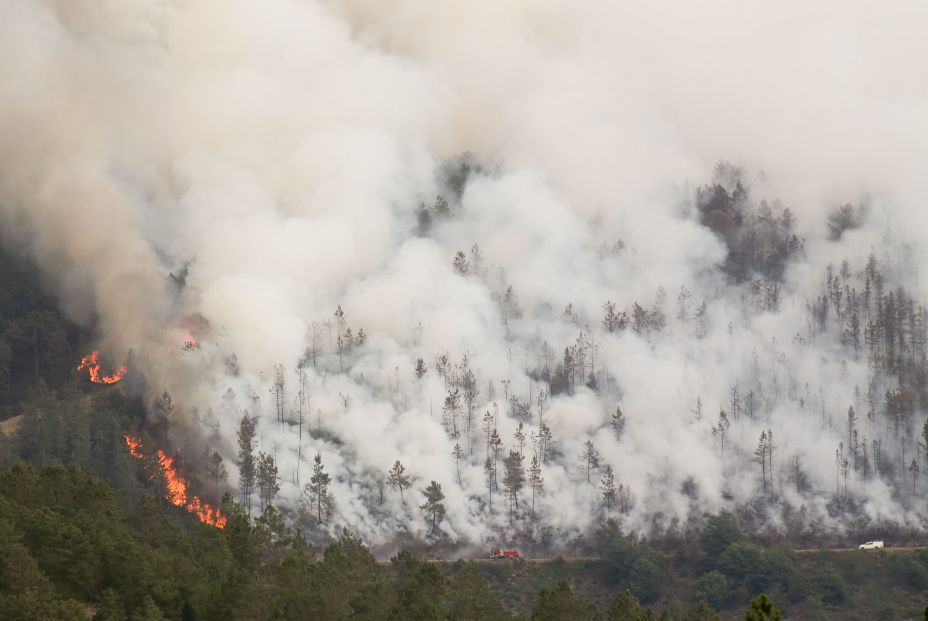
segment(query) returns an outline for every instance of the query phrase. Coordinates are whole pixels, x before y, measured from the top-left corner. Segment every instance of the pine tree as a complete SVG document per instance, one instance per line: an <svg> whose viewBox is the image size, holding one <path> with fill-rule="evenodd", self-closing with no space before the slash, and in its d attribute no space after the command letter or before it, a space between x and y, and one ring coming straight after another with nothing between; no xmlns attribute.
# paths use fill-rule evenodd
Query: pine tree
<svg viewBox="0 0 928 621"><path fill-rule="evenodd" d="M503 443L495 428L491 433L490 445L493 455L493 472L494 476L493 483L494 487L499 490L498 479L495 477L499 467L499 457L503 447Z"/></svg>
<svg viewBox="0 0 928 621"><path fill-rule="evenodd" d="M746 612L744 617L745 621L782 621L782 615L775 607L767 595L763 593L751 602L751 608Z"/></svg>
<svg viewBox="0 0 928 621"><path fill-rule="evenodd" d="M909 467L909 472L911 473L913 481L913 496L917 493L916 483L920 473L920 467L917 459L913 458Z"/></svg>
<svg viewBox="0 0 928 621"><path fill-rule="evenodd" d="M207 465L207 476L214 484L213 495L218 497L218 491L220 483L227 480L228 474L221 455L216 450L208 456Z"/></svg>
<svg viewBox="0 0 928 621"><path fill-rule="evenodd" d="M314 458L313 472L309 482L305 488L310 496L310 501L316 510L316 518L318 523L322 524L327 523L334 511L335 507L335 500L329 492L329 486L331 482L331 477L325 471L320 452Z"/></svg>
<svg viewBox="0 0 928 621"><path fill-rule="evenodd" d="M510 451L508 457L504 459L504 487L506 495L510 502L510 520L518 509L518 499L519 493L524 486L525 478L525 474L522 455L515 451Z"/></svg>
<svg viewBox="0 0 928 621"><path fill-rule="evenodd" d="M470 271L470 264L464 252L459 250L455 255L452 261L452 268L455 273L462 275L467 275Z"/></svg>
<svg viewBox="0 0 928 621"><path fill-rule="evenodd" d="M607 621L643 621L641 606L639 600L627 589L618 594L613 600L607 613Z"/></svg>
<svg viewBox="0 0 928 621"><path fill-rule="evenodd" d="M142 606L135 611L131 618L131 621L166 621L166 618L160 609L154 602L150 596L146 595L143 600Z"/></svg>
<svg viewBox="0 0 928 621"><path fill-rule="evenodd" d="M401 495L401 501L405 503L404 491L411 486L410 476L405 474L405 468L398 459L388 474L388 480L391 486L397 489Z"/></svg>
<svg viewBox="0 0 928 621"><path fill-rule="evenodd" d="M167 431L169 424L169 418L174 408L173 400L169 392L165 391L154 402L154 409L155 415L154 428L159 431L160 439L163 446L167 446Z"/></svg>
<svg viewBox="0 0 928 621"><path fill-rule="evenodd" d="M691 422L697 423L701 421L702 417L703 405L700 396L697 396L697 400L695 408L692 411L693 417Z"/></svg>
<svg viewBox="0 0 928 621"><path fill-rule="evenodd" d="M286 413L286 380L284 368L282 364L276 364L273 369L274 371L274 381L269 390L274 407L276 416L276 421L280 424L285 423Z"/></svg>
<svg viewBox="0 0 928 621"><path fill-rule="evenodd" d="M857 416L854 407L850 405L847 415L848 439L848 448L856 468L857 463L858 436L857 421Z"/></svg>
<svg viewBox="0 0 928 621"><path fill-rule="evenodd" d="M256 421L249 417L247 411L240 421L240 427L238 435L239 452L238 456L240 468L239 473L239 486L242 493L243 503L250 516L251 508L251 496L254 489L256 474L256 469L253 443L256 430Z"/></svg>
<svg viewBox="0 0 928 621"><path fill-rule="evenodd" d="M758 444L754 451L755 460L762 466L762 478L764 491L767 491L767 458L769 449L769 445L766 432L762 431Z"/></svg>
<svg viewBox="0 0 928 621"><path fill-rule="evenodd" d="M517 429L514 433L515 442L519 445L519 451L520 456L523 456L523 450L524 446L525 434L523 430L523 424L520 420Z"/></svg>
<svg viewBox="0 0 928 621"><path fill-rule="evenodd" d="M463 456L463 450L458 442L456 443L452 452L452 456L455 458L455 462L457 478L459 486L462 486L461 469L460 463Z"/></svg>
<svg viewBox="0 0 928 621"><path fill-rule="evenodd" d="M717 425L712 428L712 435L719 440L721 458L724 460L724 451L728 435L728 431L730 427L730 422L727 414L724 410L720 410Z"/></svg>
<svg viewBox="0 0 928 621"><path fill-rule="evenodd" d="M417 380L422 380L428 372L428 369L424 362L423 358L418 358L415 368L415 375Z"/></svg>
<svg viewBox="0 0 928 621"><path fill-rule="evenodd" d="M685 286L681 286L680 292L677 298L677 312L676 316L677 320L684 324L688 322L690 314L690 304L692 296L691 293Z"/></svg>
<svg viewBox="0 0 928 621"><path fill-rule="evenodd" d="M553 438L551 430L547 423L542 423L539 432L539 440L540 450L542 457L542 463L547 465L547 458L553 444Z"/></svg>
<svg viewBox="0 0 928 621"><path fill-rule="evenodd" d="M582 466L585 470L586 474L587 483L591 483L591 475L592 471L598 469L602 459L600 454L591 441L589 440L583 444L583 451L579 457Z"/></svg>
<svg viewBox="0 0 928 621"><path fill-rule="evenodd" d="M483 418L484 425L483 425L482 429L486 434L486 457L490 457L491 443L491 434L495 428L495 423L494 416L488 409Z"/></svg>
<svg viewBox="0 0 928 621"><path fill-rule="evenodd" d="M535 515L535 501L536 495L541 495L544 491L544 483L542 469L536 452L533 456L529 471L529 481L532 491L531 517L534 521Z"/></svg>
<svg viewBox="0 0 928 621"><path fill-rule="evenodd" d="M926 463L928 463L928 420L927 418L923 424L921 435L924 441L923 448L926 459Z"/></svg>
<svg viewBox="0 0 928 621"><path fill-rule="evenodd" d="M615 480L613 471L611 465L606 465L604 471L601 481L600 489L603 497L603 505L605 506L607 513L611 511L617 500L617 494L615 486Z"/></svg>
<svg viewBox="0 0 928 621"><path fill-rule="evenodd" d="M496 467L493 458L488 456L485 461L484 466L484 473L488 489L488 510L492 513L492 495L494 486L496 479Z"/></svg>
<svg viewBox="0 0 928 621"><path fill-rule="evenodd" d="M419 507L431 521L431 526L430 535L434 535L437 526L445 516L446 510L442 501L446 498L442 491L441 485L435 481L431 481L430 485L422 492L426 498L425 503Z"/></svg>
<svg viewBox="0 0 928 621"><path fill-rule="evenodd" d="M460 390L456 388L450 391L445 399L443 409L443 424L446 432L453 438L458 438L460 434L458 427L458 419L461 410L460 399Z"/></svg>
<svg viewBox="0 0 928 621"><path fill-rule="evenodd" d="M275 495L280 490L278 468L275 462L274 457L261 451L258 456L257 465L257 483L262 504L262 508L265 512L271 504Z"/></svg>
<svg viewBox="0 0 928 621"><path fill-rule="evenodd" d="M616 313L616 306L612 301L607 301L603 306L604 317L602 321L603 326L610 334L625 329L627 324L627 317L625 312Z"/></svg>
<svg viewBox="0 0 928 621"><path fill-rule="evenodd" d="M615 411L611 417L611 426L616 436L616 440L621 440L626 424L626 419L619 405L618 404Z"/></svg>

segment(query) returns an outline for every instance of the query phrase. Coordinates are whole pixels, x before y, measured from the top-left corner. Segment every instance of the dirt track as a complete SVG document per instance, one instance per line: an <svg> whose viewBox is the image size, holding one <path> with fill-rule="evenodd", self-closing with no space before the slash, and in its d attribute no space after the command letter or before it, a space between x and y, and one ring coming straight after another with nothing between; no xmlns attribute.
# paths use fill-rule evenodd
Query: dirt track
<svg viewBox="0 0 928 621"><path fill-rule="evenodd" d="M591 561L602 561L603 559L599 557L558 557L541 557L537 558L521 557L518 559L501 559L479 558L439 559L421 559L425 562L444 564L453 564L459 561L473 563L500 563L520 561L527 563L537 564L560 561L568 562ZM376 563L384 565L389 565L391 560L378 559Z"/></svg>
<svg viewBox="0 0 928 621"><path fill-rule="evenodd" d="M519 561L536 564L561 561L566 562L592 562L603 561L603 557L570 557L557 556L553 557L521 557L517 559L464 558L450 559L421 559L425 562L443 564L453 564L459 561L474 563L501 563ZM826 552L845 553L858 552L858 548L816 548L812 549L793 549L796 554L812 554ZM909 552L920 550L928 550L928 546L922 546L908 547L903 546L899 547L887 547L875 550L864 550L859 552L875 553L882 552L890 553ZM377 563L383 565L391 565L391 559L378 559Z"/></svg>
<svg viewBox="0 0 928 621"><path fill-rule="evenodd" d="M899 547L887 547L879 549L867 550L859 550L856 548L829 548L807 549L795 549L794 552L801 554L808 554L822 552L885 552L889 553L900 552L908 552L928 549L928 547L921 546L909 547L901 546Z"/></svg>

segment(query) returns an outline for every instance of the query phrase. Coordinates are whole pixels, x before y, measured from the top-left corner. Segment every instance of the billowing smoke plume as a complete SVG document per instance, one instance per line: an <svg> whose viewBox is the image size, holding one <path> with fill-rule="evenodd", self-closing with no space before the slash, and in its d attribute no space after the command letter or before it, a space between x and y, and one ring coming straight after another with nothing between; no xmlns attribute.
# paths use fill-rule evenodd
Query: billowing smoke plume
<svg viewBox="0 0 928 621"><path fill-rule="evenodd" d="M259 449L276 456L282 479L277 503L295 510L317 452L334 479L335 523L351 525L373 541L388 541L399 529L425 530L419 491L432 479L443 484L448 512L443 528L452 538L480 540L508 521L501 481L488 514L484 417L490 412L507 456L522 418L526 461L541 454L546 490L534 500L539 521L562 531L582 531L603 512L599 480L606 463L613 468L626 525L646 530L658 514L666 525L756 497L761 474L777 494L823 519L849 446L845 417L850 404L860 412L860 432L872 442L884 423L867 423L868 359L837 344L842 325L810 327L827 265L851 262L842 282L862 289L870 247L886 268L886 288L921 286L921 248L895 253L925 226L928 83L922 77L924 6L912 1L873 12L867 3L743 3L487 2L245 0L7 0L0 5L0 208L6 233L35 257L59 289L63 306L78 322L99 327L103 350L116 360L134 349L152 385L175 395L177 425L195 428L225 455L235 485L235 433L244 411L258 418ZM719 156L747 166L718 169L719 186L754 218L790 208L796 245L774 274L733 273L727 209L700 210L695 188L711 180ZM850 484L869 517L917 526L916 503L887 482L854 472ZM382 505L376 482L399 459L414 479L407 504L388 486ZM566 348L579 344L579 380L553 385ZM826 216L845 202L854 205L850 230L830 236ZM769 472L751 455L762 429L775 432ZM589 439L604 458L589 484L578 457ZM609 331L603 321L607 300L628 313L628 326ZM804 486L789 478L792 459L798 456L809 479ZM551 446L539 449L540 419L551 429ZM609 423L618 406L627 421L621 435ZM719 430L719 408L731 417L731 428ZM460 409L444 406L457 387ZM914 438L900 442L915 456Z"/></svg>

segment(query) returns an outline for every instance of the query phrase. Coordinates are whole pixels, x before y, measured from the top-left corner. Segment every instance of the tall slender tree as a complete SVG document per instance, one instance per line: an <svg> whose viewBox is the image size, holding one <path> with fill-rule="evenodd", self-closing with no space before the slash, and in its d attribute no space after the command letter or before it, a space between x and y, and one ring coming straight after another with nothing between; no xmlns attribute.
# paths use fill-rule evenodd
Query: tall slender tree
<svg viewBox="0 0 928 621"><path fill-rule="evenodd" d="M506 495L510 502L510 520L518 510L518 502L519 494L524 485L525 479L525 474L523 460L522 456L516 451L511 450L508 457L504 459L504 487Z"/></svg>
<svg viewBox="0 0 928 621"><path fill-rule="evenodd" d="M213 496L219 497L219 486L223 481L227 480L228 474L221 455L217 451L213 451L209 456L207 462L207 476L209 480L213 482Z"/></svg>
<svg viewBox="0 0 928 621"><path fill-rule="evenodd" d="M436 528L446 514L446 510L443 501L445 497L440 484L435 481L431 481L430 485L422 492L425 497L425 503L419 507L424 512L431 522L430 536L435 534Z"/></svg>
<svg viewBox="0 0 928 621"><path fill-rule="evenodd" d="M331 477L325 470L320 453L317 453L314 458L313 472L309 482L306 486L306 490L310 496L310 501L316 511L316 518L318 523L323 524L327 523L335 509L335 502L334 497L330 494L329 489L331 482Z"/></svg>
<svg viewBox="0 0 928 621"><path fill-rule="evenodd" d="M617 501L617 494L615 484L615 478L611 465L606 465L601 480L600 488L603 499L603 505L606 509L607 515L615 505Z"/></svg>
<svg viewBox="0 0 928 621"><path fill-rule="evenodd" d="M585 471L587 483L591 483L591 476L592 472L600 467L602 457L593 444L591 440L587 440L583 446L583 450L579 457L582 467Z"/></svg>
<svg viewBox="0 0 928 621"><path fill-rule="evenodd" d="M411 486L411 480L409 475L405 474L405 468L398 459L388 474L388 480L391 486L397 489L400 493L402 502L405 503L404 491Z"/></svg>
<svg viewBox="0 0 928 621"><path fill-rule="evenodd" d="M503 448L503 443L496 429L494 429L491 435L490 444L492 452L492 456L494 464L493 468L494 478L493 482L494 486L497 490L499 489L498 480L496 476L499 466L499 458Z"/></svg>
<svg viewBox="0 0 928 621"><path fill-rule="evenodd" d="M767 492L767 460L769 448L769 444L766 431L762 431L758 444L754 451L755 460L761 465L762 471L762 476L763 490Z"/></svg>
<svg viewBox="0 0 928 621"><path fill-rule="evenodd" d="M535 515L535 505L536 495L541 495L544 491L544 480L541 465L539 461L537 451L533 456L529 471L529 483L532 489L531 512L531 516L534 521Z"/></svg>
<svg viewBox="0 0 928 621"><path fill-rule="evenodd" d="M274 381L269 391L276 416L276 421L281 425L285 422L286 414L286 378L284 366L281 363L274 365Z"/></svg>
<svg viewBox="0 0 928 621"><path fill-rule="evenodd" d="M488 456L485 461L484 466L484 474L488 489L488 509L492 514L492 503L493 491L496 479L496 465L494 460L492 457Z"/></svg>
<svg viewBox="0 0 928 621"><path fill-rule="evenodd" d="M617 440L621 439L625 429L626 421L625 417L619 405L617 405L614 413L612 414L610 423Z"/></svg>
<svg viewBox="0 0 928 621"><path fill-rule="evenodd" d="M725 446L727 442L729 427L730 429L730 421L727 414L724 410L720 410L717 424L712 429L713 437L718 440L720 448L720 456L724 462Z"/></svg>
<svg viewBox="0 0 928 621"><path fill-rule="evenodd" d="M256 468L253 445L256 431L256 421L250 417L246 411L240 422L238 437L239 451L238 455L239 465L239 485L242 495L243 504L250 515L251 511L251 497L255 486Z"/></svg>
<svg viewBox="0 0 928 621"><path fill-rule="evenodd" d="M459 486L462 486L461 467L461 459L463 458L464 454L463 450L459 443L456 443L452 451L452 455L455 459L455 463L457 479Z"/></svg>
<svg viewBox="0 0 928 621"><path fill-rule="evenodd" d="M257 461L257 484L262 505L262 510L266 511L271 504L275 495L280 490L278 468L273 456L262 452L260 452Z"/></svg>
<svg viewBox="0 0 928 621"><path fill-rule="evenodd" d="M909 471L911 474L913 482L913 495L917 495L917 480L919 476L920 472L920 468L919 463L917 459L913 458L909 467Z"/></svg>

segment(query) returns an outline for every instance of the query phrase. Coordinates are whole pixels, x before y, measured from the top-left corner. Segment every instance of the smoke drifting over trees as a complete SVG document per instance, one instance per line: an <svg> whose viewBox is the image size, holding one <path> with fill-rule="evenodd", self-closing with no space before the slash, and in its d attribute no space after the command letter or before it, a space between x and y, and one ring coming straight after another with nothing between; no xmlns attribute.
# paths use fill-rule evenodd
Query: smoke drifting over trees
<svg viewBox="0 0 928 621"><path fill-rule="evenodd" d="M272 503L318 532L335 533L347 525L376 543L406 532L479 542L502 531L578 533L610 515L648 535L685 530L711 512L731 507L760 529L866 529L883 522L920 529L927 496L923 429L928 401L928 332L923 245L928 84L914 79L925 56L924 6L904 3L871 15L863 3L682 6L660 2L629 8L613 3L454 3L203 0L82 3L8 0L0 8L0 213L8 241L37 259L73 320L98 329L101 347L113 360L132 352L151 394L167 397L168 442L209 444L218 451L209 480L230 487L252 510Z"/></svg>

